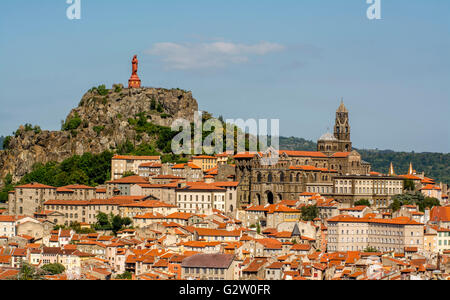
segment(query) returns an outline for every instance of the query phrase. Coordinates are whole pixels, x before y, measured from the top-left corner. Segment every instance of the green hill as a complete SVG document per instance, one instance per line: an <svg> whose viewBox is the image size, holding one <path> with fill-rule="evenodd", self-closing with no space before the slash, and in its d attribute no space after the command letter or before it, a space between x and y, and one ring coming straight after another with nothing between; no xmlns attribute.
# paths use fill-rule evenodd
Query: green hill
<svg viewBox="0 0 450 300"><path fill-rule="evenodd" d="M388 173L390 163L393 162L395 170L397 174L406 174L408 171L410 162L412 162L414 167L417 172L425 172L425 175L438 181L450 184L450 154L436 153L397 152L390 150L362 150L356 149L361 155L363 160L364 160L372 164L372 170L384 173ZM280 137L280 149L306 151L315 151L317 147L315 142L306 140L302 138L290 137Z"/></svg>

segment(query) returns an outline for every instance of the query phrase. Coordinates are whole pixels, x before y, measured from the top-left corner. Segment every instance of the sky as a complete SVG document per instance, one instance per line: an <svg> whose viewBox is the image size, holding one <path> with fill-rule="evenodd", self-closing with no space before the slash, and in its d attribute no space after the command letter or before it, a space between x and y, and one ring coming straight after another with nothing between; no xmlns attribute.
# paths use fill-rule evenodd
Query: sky
<svg viewBox="0 0 450 300"><path fill-rule="evenodd" d="M31 123L48 130L57 130L71 109L77 106L84 93L92 87L102 84L127 83L131 70L131 57L137 53L139 60L139 74L144 86L189 89L199 103L199 108L226 119L280 119L280 135L301 137L315 141L333 127L336 110L342 97L349 111L353 145L357 148L426 152L450 152L450 128L448 118L450 110L450 0L381 0L381 20L368 20L366 12L370 5L364 0L188 0L81 0L81 20L68 20L66 10L70 5L64 0L1 0L0 8L0 135L9 135L22 124Z"/></svg>

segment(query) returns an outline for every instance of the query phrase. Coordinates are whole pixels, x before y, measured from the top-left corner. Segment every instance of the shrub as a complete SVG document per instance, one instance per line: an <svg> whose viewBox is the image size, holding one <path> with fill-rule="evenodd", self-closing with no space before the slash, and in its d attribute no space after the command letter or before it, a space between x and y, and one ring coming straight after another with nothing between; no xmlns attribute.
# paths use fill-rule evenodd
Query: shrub
<svg viewBox="0 0 450 300"><path fill-rule="evenodd" d="M11 136L7 136L7 138L6 136L3 142L3 149L5 149L5 150L9 148L12 137Z"/></svg>
<svg viewBox="0 0 450 300"><path fill-rule="evenodd" d="M98 134L96 135L100 135L100 133L104 130L104 126L96 126L94 128L93 126L93 130Z"/></svg>
<svg viewBox="0 0 450 300"><path fill-rule="evenodd" d="M97 87L97 92L100 94L98 95L106 96L108 94L109 90L105 88L107 87L103 84L104 85L101 85Z"/></svg>
<svg viewBox="0 0 450 300"><path fill-rule="evenodd" d="M63 125L62 131L72 131L78 129L79 127L82 123L82 121L77 112L76 111L74 117L71 118L66 121Z"/></svg>

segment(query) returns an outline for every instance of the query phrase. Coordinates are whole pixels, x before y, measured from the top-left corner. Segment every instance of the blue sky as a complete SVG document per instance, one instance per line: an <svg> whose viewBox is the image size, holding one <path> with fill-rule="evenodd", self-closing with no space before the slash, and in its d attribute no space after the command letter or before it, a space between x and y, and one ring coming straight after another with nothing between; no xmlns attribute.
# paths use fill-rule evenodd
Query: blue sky
<svg viewBox="0 0 450 300"><path fill-rule="evenodd" d="M365 0L278 0L229 0L225 1L177 0L152 1L82 0L81 20L67 20L65 0L1 0L0 8L0 135L10 134L22 123L38 124L44 129L59 129L61 122L89 88L102 84L126 83L130 74L131 55L138 54L140 61L139 74L145 86L188 89L192 91L201 109L226 118L279 118L282 135L302 137L315 140L333 126L335 112L342 96L351 114L352 138L355 147L411 151L450 152L450 128L448 118L450 110L450 0L382 0L382 20L368 20L366 16L368 5Z"/></svg>

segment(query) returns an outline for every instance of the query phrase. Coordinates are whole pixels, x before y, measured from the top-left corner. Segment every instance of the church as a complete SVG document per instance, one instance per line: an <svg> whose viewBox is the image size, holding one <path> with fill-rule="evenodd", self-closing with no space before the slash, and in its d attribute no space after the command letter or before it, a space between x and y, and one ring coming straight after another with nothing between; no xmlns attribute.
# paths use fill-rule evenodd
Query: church
<svg viewBox="0 0 450 300"><path fill-rule="evenodd" d="M334 129L334 134L328 133L322 136L317 142L317 151L297 151L279 150L279 162L271 167L261 163L262 157L260 153L242 153L234 156L236 164L236 179L240 182L238 190L238 199L240 206L273 204L285 200L297 200L301 192L319 193L324 196L331 197L335 194L334 177L355 175L362 176L370 176L371 168L370 164L363 161L360 154L352 149L351 134L349 118L349 112L342 101L336 112L336 119Z"/></svg>

